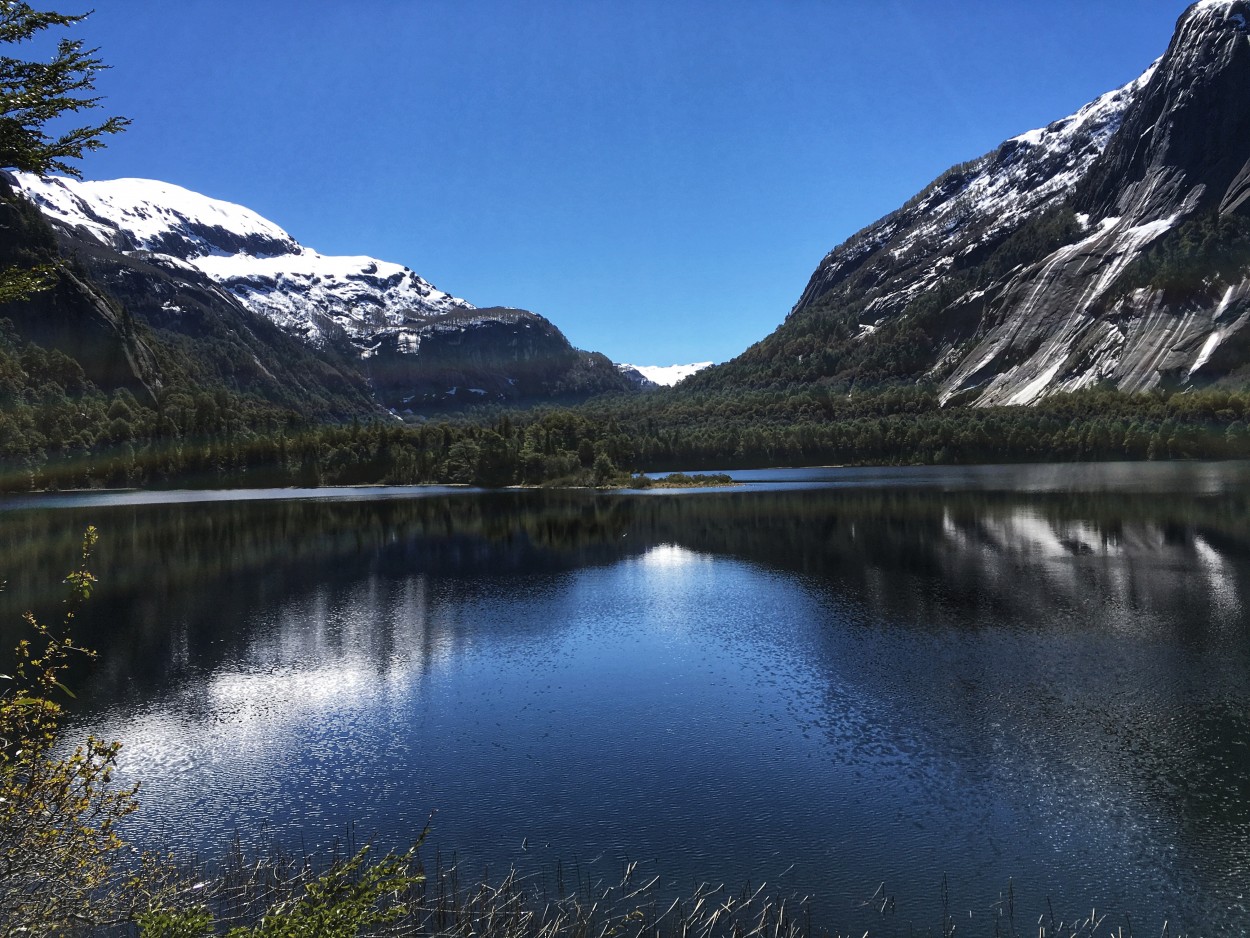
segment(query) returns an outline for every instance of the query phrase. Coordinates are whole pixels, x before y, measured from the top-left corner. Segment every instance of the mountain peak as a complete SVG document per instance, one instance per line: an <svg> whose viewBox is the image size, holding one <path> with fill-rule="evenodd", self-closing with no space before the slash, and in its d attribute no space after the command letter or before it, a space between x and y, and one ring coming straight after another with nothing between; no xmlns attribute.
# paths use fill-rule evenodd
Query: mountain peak
<svg viewBox="0 0 1250 938"><path fill-rule="evenodd" d="M626 374L633 372L649 385L673 386L691 375L713 365L711 361L697 363L662 366L635 365L626 363L618 364L617 368Z"/></svg>
<svg viewBox="0 0 1250 938"><path fill-rule="evenodd" d="M212 333L218 347L231 342L229 380L263 385L284 401L292 398L264 363L272 353L301 362L300 386L317 399L339 400L343 387L354 393L368 388L377 403L400 412L502 401L576 399L596 393L626 391L632 386L602 354L574 349L556 326L538 314L511 308L480 309L437 289L407 267L368 256L326 256L297 242L282 228L243 206L214 199L170 183L137 178L92 182L19 173L0 173L0 194L21 193L53 223L65 252L73 254L133 317L144 320L160 334L198 337ZM279 327L254 329L253 317ZM295 352L285 343L302 339Z"/></svg>
<svg viewBox="0 0 1250 938"><path fill-rule="evenodd" d="M1181 16L1178 25L1192 21L1200 21L1205 25L1220 25L1229 23L1244 28L1247 23L1250 6L1246 0L1197 0Z"/></svg>
<svg viewBox="0 0 1250 938"><path fill-rule="evenodd" d="M171 255L185 261L207 256L246 253L256 256L271 256L299 252L300 246L286 231L244 206L212 198L171 183L141 178L125 178L107 181L84 181L71 178L20 173L7 176L11 185L21 189L49 217L72 227L81 227L103 243L122 251L142 250Z"/></svg>
<svg viewBox="0 0 1250 938"><path fill-rule="evenodd" d="M1076 201L1080 210L1096 218L1115 216L1141 223L1206 209L1237 210L1250 194L1250 104L1243 92L1250 84L1250 3L1245 0L1199 0L1181 16L1168 49L1148 81L1125 114L1121 130L1079 188Z"/></svg>

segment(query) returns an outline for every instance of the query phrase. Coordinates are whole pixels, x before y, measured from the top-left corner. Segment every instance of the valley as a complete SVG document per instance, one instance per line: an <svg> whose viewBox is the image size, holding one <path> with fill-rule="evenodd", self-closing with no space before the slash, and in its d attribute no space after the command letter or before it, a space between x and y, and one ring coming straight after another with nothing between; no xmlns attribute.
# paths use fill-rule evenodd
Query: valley
<svg viewBox="0 0 1250 938"><path fill-rule="evenodd" d="M4 433L0 443L5 488L117 485L262 485L286 481L344 483L609 484L626 472L782 465L1203 457L1244 458L1250 238L1238 181L1250 161L1236 89L1250 80L1250 47L1235 4L1198 4L1182 18L1169 50L1137 79L1044 128L1018 135L985 156L951 169L899 209L827 254L780 328L727 363L649 370L574 348L553 322L527 310L473 305L438 289L405 266L365 256L325 257L246 208L148 179L96 182L8 173L0 261L50 264L62 272L55 289L6 306ZM361 447L352 425L372 425L377 444Z"/></svg>
<svg viewBox="0 0 1250 938"><path fill-rule="evenodd" d="M0 3L0 57L0 936L563 938L911 938L918 933L1051 938L1246 934L1250 855L1250 0L1198 0L1184 9L1162 54L1070 99L1044 127L978 137L973 152L849 237L840 204L979 122L977 111L1000 103L1017 117L1036 88L1079 70L1078 23L1107 11L1061 4L1072 35L1040 43L1047 7L948 7L883 19L882 4L649 4L304 4L275 0L239 19L210 4L69 15ZM154 134L133 136L148 162L107 179L80 176L112 137L148 118ZM90 40L42 41L102 21L120 42L117 86ZM857 113L903 142L846 166L832 156L864 136ZM797 270L790 308L750 309L766 278ZM785 234L814 218L821 227L812 269ZM65 124L112 101L125 88L137 115ZM1044 56L1022 84L1000 50ZM911 99L937 100L950 106L927 130ZM961 100L954 74L1002 93Z"/></svg>

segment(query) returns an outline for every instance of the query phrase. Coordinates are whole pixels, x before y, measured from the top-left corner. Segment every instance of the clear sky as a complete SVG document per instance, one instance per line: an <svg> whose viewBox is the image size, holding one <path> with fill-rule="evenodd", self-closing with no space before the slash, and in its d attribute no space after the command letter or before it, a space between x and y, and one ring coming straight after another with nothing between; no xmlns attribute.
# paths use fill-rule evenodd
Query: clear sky
<svg viewBox="0 0 1250 938"><path fill-rule="evenodd" d="M786 316L822 255L850 235L896 207L953 163L980 156L1008 137L1067 115L1091 99L1136 77L1167 48L1182 0L350 0L104 0L77 33L113 67L96 83L110 111L132 118L132 129L81 165L88 180L135 176L161 179L254 209L321 253L366 254L408 265L432 283L475 304L524 307L549 317L578 346L641 365L729 359L768 333Z"/></svg>

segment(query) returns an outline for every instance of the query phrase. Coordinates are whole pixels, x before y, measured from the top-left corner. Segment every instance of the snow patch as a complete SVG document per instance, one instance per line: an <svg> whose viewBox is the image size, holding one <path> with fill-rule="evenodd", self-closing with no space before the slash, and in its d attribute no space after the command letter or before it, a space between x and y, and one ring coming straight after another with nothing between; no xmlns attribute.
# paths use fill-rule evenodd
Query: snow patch
<svg viewBox="0 0 1250 938"><path fill-rule="evenodd" d="M1063 363L1063 359L1059 359L1052 364L1036 378L1011 396L1007 403L1013 405L1026 405L1031 403L1042 394L1057 375Z"/></svg>
<svg viewBox="0 0 1250 938"><path fill-rule="evenodd" d="M1212 316L1213 321L1218 321L1228 311L1231 306L1234 295L1236 292L1236 286L1229 286Z"/></svg>
<svg viewBox="0 0 1250 938"><path fill-rule="evenodd" d="M1224 337L1222 331L1217 330L1208 337L1195 361L1188 371L1188 376L1192 377L1209 359L1221 342Z"/></svg>
<svg viewBox="0 0 1250 938"><path fill-rule="evenodd" d="M870 323L872 324L862 323L858 324L859 332L856 338L859 339L863 339L875 333L879 328L879 321L876 323Z"/></svg>
<svg viewBox="0 0 1250 938"><path fill-rule="evenodd" d="M1107 289L1114 284L1124 270L1138 255L1143 248L1175 225L1180 215L1174 215L1167 218L1149 222L1126 229L1118 234L1115 245L1118 255L1104 270L1092 290L1092 296L1099 296Z"/></svg>
<svg viewBox="0 0 1250 938"><path fill-rule="evenodd" d="M1191 14L1202 12L1226 12L1242 0L1199 0L1190 7Z"/></svg>
<svg viewBox="0 0 1250 938"><path fill-rule="evenodd" d="M1247 19L1245 15L1235 8L1241 4L1242 0L1200 0L1189 9L1189 17L1191 21L1199 15L1233 24L1240 31L1244 32L1247 27Z"/></svg>

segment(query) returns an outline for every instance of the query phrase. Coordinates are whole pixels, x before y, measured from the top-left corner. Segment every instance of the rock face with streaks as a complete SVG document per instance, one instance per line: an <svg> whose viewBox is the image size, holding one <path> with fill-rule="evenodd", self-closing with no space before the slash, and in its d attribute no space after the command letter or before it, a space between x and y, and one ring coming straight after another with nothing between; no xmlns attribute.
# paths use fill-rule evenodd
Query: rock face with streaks
<svg viewBox="0 0 1250 938"><path fill-rule="evenodd" d="M782 387L816 383L849 388L920 381L935 385L943 401L1025 405L1046 394L1103 384L1129 391L1245 380L1250 376L1250 21L1248 0L1202 0L1185 10L1167 52L1137 80L1096 100L1069 117L1011 139L986 156L948 171L905 206L853 236L823 259L782 327L735 360L691 379L694 386Z"/></svg>

